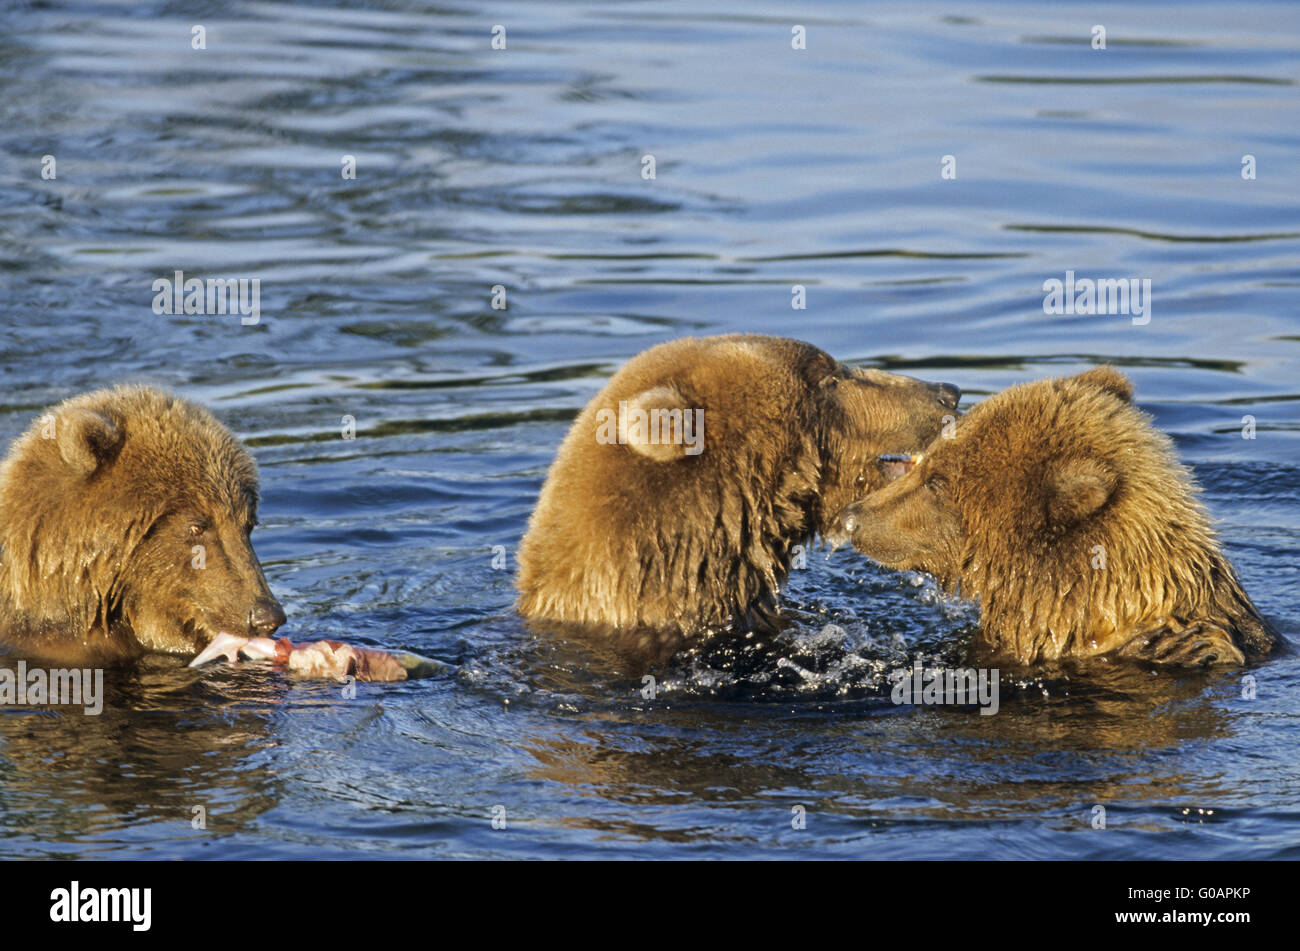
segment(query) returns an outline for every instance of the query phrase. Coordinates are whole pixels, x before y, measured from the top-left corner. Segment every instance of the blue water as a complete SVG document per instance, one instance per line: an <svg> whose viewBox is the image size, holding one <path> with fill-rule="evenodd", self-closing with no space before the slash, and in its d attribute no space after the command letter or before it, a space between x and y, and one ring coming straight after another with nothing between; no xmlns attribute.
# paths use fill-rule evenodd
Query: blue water
<svg viewBox="0 0 1300 951"><path fill-rule="evenodd" d="M424 4L190 4L106 1L18 6L0 14L0 437L7 442L50 402L122 379L158 383L211 407L255 452L263 477L262 527L253 536L292 635L415 650L450 664L444 676L394 686L360 685L353 700L332 684L291 682L257 665L190 671L165 658L111 674L105 713L0 712L0 856L161 857L1300 857L1300 659L1284 655L1253 670L1258 696L1244 699L1240 671L1004 684L1000 713L893 706L882 672L920 652L955 657L976 616L921 577L881 571L850 551L817 552L790 582L794 624L767 651L715 651L677 661L648 702L637 679L591 647L533 636L512 612L513 552L567 423L626 358L676 335L748 331L797 335L848 361L959 383L969 404L1007 385L1113 361L1136 381L1139 399L1195 469L1228 550L1258 606L1293 640L1300 638L1300 415L1300 8L1292 4L819 4L812 10L767 1ZM260 278L262 319L154 315L152 281L178 268L192 276ZM1115 316L1045 316L1042 283L1065 274L1152 280L1151 323ZM807 287L807 310L791 310L793 284ZM793 24L806 26L807 50L791 49ZM1107 49L1090 48L1093 25L1106 26ZM507 49L491 49L493 25L506 26ZM206 50L191 49L193 25L206 27ZM357 439L340 438L343 416L356 418ZM356 180L341 177L342 156L356 157Z"/></svg>

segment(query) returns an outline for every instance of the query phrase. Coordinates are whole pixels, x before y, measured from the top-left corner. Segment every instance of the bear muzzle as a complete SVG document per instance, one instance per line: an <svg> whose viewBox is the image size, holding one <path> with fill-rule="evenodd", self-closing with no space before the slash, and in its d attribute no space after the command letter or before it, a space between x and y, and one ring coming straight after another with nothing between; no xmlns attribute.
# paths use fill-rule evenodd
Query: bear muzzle
<svg viewBox="0 0 1300 951"><path fill-rule="evenodd" d="M872 498L857 501L845 507L836 518L828 538L836 544L847 541L859 552L886 567L898 567L916 553L917 540L906 533L901 533L892 525L888 516L881 511L876 499Z"/></svg>
<svg viewBox="0 0 1300 951"><path fill-rule="evenodd" d="M285 623L286 617L280 605L274 600L265 599L258 601L250 613L248 621L250 630L258 636L269 636Z"/></svg>
<svg viewBox="0 0 1300 951"><path fill-rule="evenodd" d="M836 544L846 541L851 541L854 533L862 523L861 503L853 503L842 510L835 520L831 537Z"/></svg>
<svg viewBox="0 0 1300 951"><path fill-rule="evenodd" d="M945 382L928 383L930 389L934 392L938 401L942 407L949 410L956 411L961 397L961 389L953 384Z"/></svg>

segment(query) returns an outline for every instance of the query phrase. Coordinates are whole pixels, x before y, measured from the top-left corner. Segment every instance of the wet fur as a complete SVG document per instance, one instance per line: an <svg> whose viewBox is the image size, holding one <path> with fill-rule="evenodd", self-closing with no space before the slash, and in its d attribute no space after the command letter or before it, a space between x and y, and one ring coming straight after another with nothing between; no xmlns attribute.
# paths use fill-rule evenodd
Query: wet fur
<svg viewBox="0 0 1300 951"><path fill-rule="evenodd" d="M258 511L258 478L255 463L233 435L204 409L149 387L121 387L84 394L54 407L14 442L0 469L0 643L12 653L73 663L107 663L131 659L151 651L187 654L199 650L220 628L242 633L248 626L249 604L273 600L247 537ZM191 568L193 543L206 548L207 567L201 571ZM202 537L191 537L187 527L197 518L210 527Z"/></svg>
<svg viewBox="0 0 1300 951"><path fill-rule="evenodd" d="M539 625L578 625L641 656L664 657L699 635L720 630L771 629L779 612L778 595L797 545L807 545L853 497L884 483L873 461L878 453L905 451L928 442L955 410L938 402L934 385L881 371L852 371L812 345L784 338L736 335L671 341L637 356L619 371L576 419L552 466L519 551L518 610ZM678 405L705 411L705 449L700 455L653 458L627 445L600 444L595 437L599 411L648 393L676 393Z"/></svg>
<svg viewBox="0 0 1300 951"><path fill-rule="evenodd" d="M1237 664L1271 651L1280 640L1250 600L1218 542L1190 471L1178 461L1173 443L1131 404L1131 383L1115 370L1104 366L1075 377L1021 384L977 404L957 425L953 439L937 439L914 468L896 482L843 513L856 548L888 566L926 571L981 605L981 624L976 649L985 655L1022 664L1111 654L1178 666Z"/></svg>

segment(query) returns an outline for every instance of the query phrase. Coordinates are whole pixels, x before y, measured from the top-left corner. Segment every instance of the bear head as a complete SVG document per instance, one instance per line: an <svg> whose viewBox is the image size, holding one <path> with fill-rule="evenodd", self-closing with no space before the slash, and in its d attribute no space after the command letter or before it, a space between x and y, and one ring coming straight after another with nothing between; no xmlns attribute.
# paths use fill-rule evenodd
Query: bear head
<svg viewBox="0 0 1300 951"><path fill-rule="evenodd" d="M1177 459L1171 441L1131 404L1132 384L1111 367L1098 367L1073 377L1020 384L980 402L960 420L949 438L938 438L919 457L888 465L899 477L883 489L843 510L837 532L874 560L888 567L928 572L948 588L981 603L981 635L993 650L1025 662L1118 651L1145 630L1204 621L1227 631L1259 620L1219 548L1189 472ZM1243 656L1229 643L1204 648L1201 658L1238 663Z"/></svg>
<svg viewBox="0 0 1300 951"><path fill-rule="evenodd" d="M258 475L251 457L230 432L203 408L152 388L137 386L98 391L70 399L46 412L14 445L0 469L0 594L10 627L24 627L54 648L59 640L99 646L102 653L158 652L185 654L197 652L220 631L241 635L270 635L286 620L270 591L249 538L257 519Z"/></svg>
<svg viewBox="0 0 1300 951"><path fill-rule="evenodd" d="M880 453L916 451L956 419L960 390L878 370L849 368L809 343L759 334L675 339L639 354L620 369L579 415L552 465L519 552L519 611L530 619L590 625L602 631L633 632L626 641L634 648L668 652L683 640L714 629L757 630L776 623L779 591L799 547L830 526L841 507L886 482L874 461Z"/></svg>
<svg viewBox="0 0 1300 951"><path fill-rule="evenodd" d="M834 532L836 516L851 502L883 488L891 479L887 468L880 465L880 456L909 456L933 441L946 428L956 425L960 390L952 384L930 382L877 369L850 368L837 364L816 383L820 394L823 455L823 472L818 497L816 531L824 536Z"/></svg>

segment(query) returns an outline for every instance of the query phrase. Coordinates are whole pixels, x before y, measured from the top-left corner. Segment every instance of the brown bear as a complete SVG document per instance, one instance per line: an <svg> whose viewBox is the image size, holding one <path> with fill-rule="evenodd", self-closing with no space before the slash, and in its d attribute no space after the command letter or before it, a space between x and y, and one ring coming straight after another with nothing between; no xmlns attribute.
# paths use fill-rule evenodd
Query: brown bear
<svg viewBox="0 0 1300 951"><path fill-rule="evenodd" d="M0 467L0 644L13 654L76 665L124 662L148 653L195 654L219 633L270 635L286 620L270 591L249 537L257 518L258 476L251 457L230 432L203 408L152 388L133 386L87 393L54 406L16 440Z"/></svg>
<svg viewBox="0 0 1300 951"><path fill-rule="evenodd" d="M950 438L939 438L889 486L845 509L838 526L858 550L885 566L929 572L949 589L980 603L981 617L975 648L990 659L1022 665L1113 654L1180 666L1237 664L1273 649L1279 637L1255 608L1219 547L1189 471L1179 463L1171 441L1131 404L1131 382L1111 367L1097 367L1074 377L1020 384L976 404L954 427Z"/></svg>
<svg viewBox="0 0 1300 951"><path fill-rule="evenodd" d="M828 527L839 509L885 481L873 462L879 453L908 453L926 445L956 413L959 389L877 370L847 368L816 347L793 339L754 335L675 339L639 354L617 372L577 418L558 452L519 550L518 609L526 618L597 630L626 653L659 661L705 632L771 630L779 614L777 597L796 550Z"/></svg>

